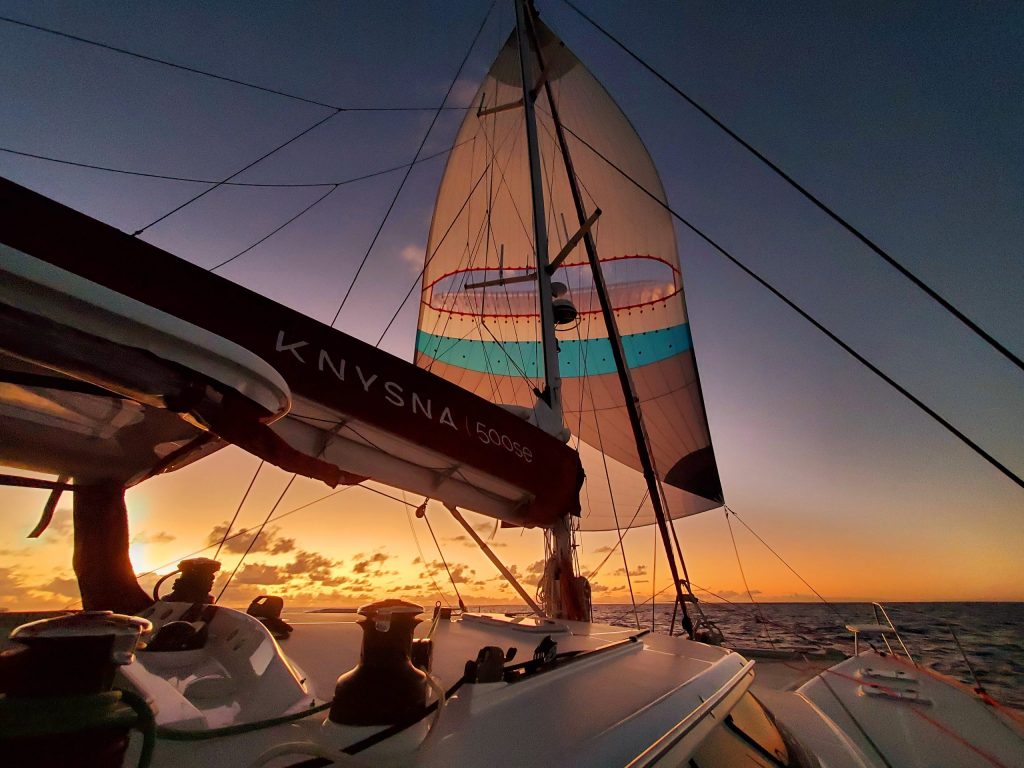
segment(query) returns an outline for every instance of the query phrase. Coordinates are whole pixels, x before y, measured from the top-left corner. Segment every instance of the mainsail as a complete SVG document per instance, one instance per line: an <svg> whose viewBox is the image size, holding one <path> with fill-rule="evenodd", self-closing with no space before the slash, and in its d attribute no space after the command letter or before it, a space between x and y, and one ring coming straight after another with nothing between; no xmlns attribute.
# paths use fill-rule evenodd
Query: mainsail
<svg viewBox="0 0 1024 768"><path fill-rule="evenodd" d="M461 126L439 190L427 248L416 347L416 364L494 402L531 407L544 383L530 203L530 178L525 136L518 48L513 35L499 53ZM665 484L672 516L684 516L720 506L722 495L689 331L674 230L668 211L624 182L621 175L575 137L579 137L664 201L660 178L638 135L604 88L548 28L539 26L545 77L551 84L589 214L601 210L592 228L630 372L640 401L656 468ZM616 461L639 470L640 464L584 246L566 247L579 226L550 111L543 97L536 101L550 259L564 258L552 279L563 284L579 313L576 323L558 329L564 422L577 437ZM582 521L584 529L608 529L616 525L609 511L594 509Z"/></svg>

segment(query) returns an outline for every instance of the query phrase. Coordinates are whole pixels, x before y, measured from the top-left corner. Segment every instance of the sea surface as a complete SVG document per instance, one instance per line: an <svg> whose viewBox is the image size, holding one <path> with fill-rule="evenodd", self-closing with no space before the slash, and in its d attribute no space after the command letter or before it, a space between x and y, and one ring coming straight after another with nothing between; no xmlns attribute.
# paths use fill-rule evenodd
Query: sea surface
<svg viewBox="0 0 1024 768"><path fill-rule="evenodd" d="M918 663L955 678L973 687L974 683L968 663L989 695L1006 705L1024 710L1024 603L885 603L885 608L908 650ZM845 629L846 624L873 624L877 621L871 605L863 603L814 604L802 603L764 603L756 607L746 604L700 603L705 615L722 629L728 647L778 649L804 651L839 651L848 655L853 653L852 634ZM639 607L635 618L631 605L594 605L594 621L635 627L637 616L643 629L652 627L652 610L650 605ZM667 632L672 618L672 608L671 604L657 606L653 612L654 631ZM964 653L959 650L950 629L955 633ZM902 651L894 640L890 640L897 650Z"/></svg>

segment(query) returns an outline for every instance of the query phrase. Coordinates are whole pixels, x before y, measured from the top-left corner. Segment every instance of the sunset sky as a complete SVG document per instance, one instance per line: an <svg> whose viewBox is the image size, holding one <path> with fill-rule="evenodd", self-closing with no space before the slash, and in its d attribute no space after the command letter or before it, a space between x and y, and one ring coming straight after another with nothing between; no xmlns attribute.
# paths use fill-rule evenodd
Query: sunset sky
<svg viewBox="0 0 1024 768"><path fill-rule="evenodd" d="M1024 353L1024 7L1018 3L580 3L587 11L1020 356ZM726 498L732 508L822 594L833 600L1024 600L1024 492L701 242L681 229L677 231L692 331ZM650 150L672 204L1017 473L1024 472L1024 375L776 179L558 0L538 0L541 16L610 90ZM198 179L224 178L328 114L322 107L195 75L0 20L0 174L130 233L206 188L201 184L124 175L53 163L12 151L119 169ZM437 107L488 6L484 2L102 4L0 0L0 15L320 101L355 107ZM429 532L403 503L358 487L334 491L311 480L296 480L280 502L273 521L240 570L224 600L238 604L266 591L286 596L292 605L353 605L388 596L454 602L454 592ZM329 323L402 176L392 173L340 187L329 200L217 273ZM236 509L260 461L233 448L128 492L135 569L164 572L212 542ZM346 111L244 174L253 182L335 182L409 162L430 121L431 111ZM222 188L144 232L143 239L204 267L216 265L268 234L323 193L319 188ZM374 343L419 273L443 156L415 167L336 327ZM0 488L0 609L65 607L77 599L71 566L69 498L41 540L25 540L45 503L45 491ZM728 599L747 600L724 514L714 511L676 523L694 584ZM428 516L463 597L470 603L515 603L513 593L440 504ZM811 600L811 591L734 519L732 530L756 599ZM465 106L511 27L511 2L499 0L447 104ZM653 527L628 532L624 547L638 602L670 584ZM492 520L468 517L531 589L543 551L538 531L496 530ZM241 527L259 526L291 477L265 466L238 520ZM596 601L628 603L623 556L615 550L593 578ZM381 347L411 360L417 307L407 303ZM582 534L582 572L590 575L616 542L615 532ZM448 109L429 135L425 155L449 147L463 113ZM229 572L249 542L241 536L219 555Z"/></svg>

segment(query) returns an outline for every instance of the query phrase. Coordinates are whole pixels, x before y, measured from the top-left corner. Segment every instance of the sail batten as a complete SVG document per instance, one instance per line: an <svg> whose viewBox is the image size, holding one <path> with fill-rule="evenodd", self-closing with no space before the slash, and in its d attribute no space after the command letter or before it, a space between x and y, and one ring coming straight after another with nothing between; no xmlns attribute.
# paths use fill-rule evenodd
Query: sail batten
<svg viewBox="0 0 1024 768"><path fill-rule="evenodd" d="M521 95L519 53L514 36L503 47L473 101L482 108L465 116L439 188L427 251L431 256L424 271L415 355L417 364L475 393L504 404L533 407L544 380L534 247L530 215L530 180L522 111L513 105ZM655 466L666 485L672 516L690 515L720 505L721 492L696 368L673 224L663 206L623 185L618 174L591 152L573 153L581 195L590 214L601 209L591 228L628 367L639 399ZM558 328L563 417L571 433L626 467L639 469L640 464L586 250L579 238L572 244L579 222L549 109L541 96L536 104L549 258L563 257L551 279L560 283L578 312L572 324ZM635 129L604 89L553 33L542 25L539 30L546 70L563 120L585 132L586 140L665 201L661 180ZM584 528L614 528L611 508L584 513ZM442 242L443 233L450 227L462 235ZM467 179L486 178L467 193ZM637 522L651 522L645 511Z"/></svg>

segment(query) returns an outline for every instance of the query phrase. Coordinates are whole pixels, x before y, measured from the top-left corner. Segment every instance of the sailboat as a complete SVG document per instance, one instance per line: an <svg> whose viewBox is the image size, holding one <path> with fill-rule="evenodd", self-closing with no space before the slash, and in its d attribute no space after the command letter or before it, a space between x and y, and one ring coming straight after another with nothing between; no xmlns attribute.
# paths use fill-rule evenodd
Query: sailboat
<svg viewBox="0 0 1024 768"><path fill-rule="evenodd" d="M678 563L669 518L718 507L723 501L685 310L676 245L657 172L628 121L596 80L525 2L518 2L517 23L466 114L438 193L424 267L414 366L8 181L3 183L3 336L5 380L3 463L55 475L57 480L5 477L7 481L51 491L50 512L62 492L74 494L75 566L86 612L20 626L0 667L4 736L23 764L417 765L1021 765L1022 732L1014 716L891 653L865 652L817 675L795 693L751 694L756 665L739 654L693 638L710 636L684 573L672 573L684 636L662 636L588 621L589 587L572 562L583 469L569 433L642 472L670 564ZM149 596L137 586L128 557L124 488L199 460L231 443L279 467L333 486L376 480L435 501L461 521L460 508L482 513L508 526L541 527L550 533L540 604L505 570L533 610L525 615L454 613L387 598L363 607L357 615L289 614L273 596L260 597L245 613L216 603L210 593L219 563L201 558L183 561L170 592ZM591 119L598 125L587 154L568 131ZM638 181L649 195L622 195L622 173ZM892 640L892 623L854 630Z"/></svg>

